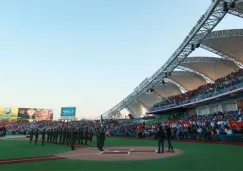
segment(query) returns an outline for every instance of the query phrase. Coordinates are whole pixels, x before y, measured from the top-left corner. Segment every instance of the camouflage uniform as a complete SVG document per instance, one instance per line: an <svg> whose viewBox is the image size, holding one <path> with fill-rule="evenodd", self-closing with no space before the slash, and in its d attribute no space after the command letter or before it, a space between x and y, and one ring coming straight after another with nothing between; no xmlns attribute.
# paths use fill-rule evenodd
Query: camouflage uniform
<svg viewBox="0 0 243 171"><path fill-rule="evenodd" d="M46 132L44 128L41 133L42 133L42 145L44 145Z"/></svg>
<svg viewBox="0 0 243 171"><path fill-rule="evenodd" d="M35 143L36 145L38 140L39 134L38 129L36 129L35 132Z"/></svg>
<svg viewBox="0 0 243 171"><path fill-rule="evenodd" d="M83 144L83 130L81 126L78 130L78 144Z"/></svg>
<svg viewBox="0 0 243 171"><path fill-rule="evenodd" d="M47 142L50 142L50 135L51 131L52 130L48 129L47 134Z"/></svg>
<svg viewBox="0 0 243 171"><path fill-rule="evenodd" d="M32 143L33 138L34 134L33 130L31 130L30 133L30 143Z"/></svg>
<svg viewBox="0 0 243 171"><path fill-rule="evenodd" d="M71 149L74 150L75 142L76 144L77 133L76 129L72 128L74 129L71 131L71 139L70 146L71 144Z"/></svg>
<svg viewBox="0 0 243 171"><path fill-rule="evenodd" d="M63 136L63 129L61 127L58 132L60 133L58 133L59 137L59 144L63 143L62 142Z"/></svg>
<svg viewBox="0 0 243 171"><path fill-rule="evenodd" d="M66 142L67 130L65 127L63 130L63 135L62 144L64 144Z"/></svg>

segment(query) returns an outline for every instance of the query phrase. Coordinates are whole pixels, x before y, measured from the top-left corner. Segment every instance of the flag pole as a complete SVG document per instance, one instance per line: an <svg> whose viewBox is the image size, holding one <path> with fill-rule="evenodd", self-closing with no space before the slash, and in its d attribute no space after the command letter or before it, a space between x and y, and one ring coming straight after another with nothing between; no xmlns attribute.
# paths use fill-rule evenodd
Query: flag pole
<svg viewBox="0 0 243 171"><path fill-rule="evenodd" d="M101 114L100 119L100 123L102 127L103 125L103 116Z"/></svg>

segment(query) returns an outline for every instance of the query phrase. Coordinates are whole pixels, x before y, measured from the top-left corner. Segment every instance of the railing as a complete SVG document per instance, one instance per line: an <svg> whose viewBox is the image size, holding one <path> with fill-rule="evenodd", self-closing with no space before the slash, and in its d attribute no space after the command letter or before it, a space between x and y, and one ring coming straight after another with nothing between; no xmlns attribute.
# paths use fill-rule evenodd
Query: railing
<svg viewBox="0 0 243 171"><path fill-rule="evenodd" d="M212 97L218 98L216 97L222 94L229 93L232 91L236 91L235 90L243 88L243 80L240 80L241 82L235 85L227 87L227 88L222 89L215 92L205 93L198 94L198 95L186 100L178 102L171 104L165 105L161 105L158 107L153 107L148 111L150 112L162 110L172 108L179 106L185 105L191 103L208 99L209 98L214 98Z"/></svg>

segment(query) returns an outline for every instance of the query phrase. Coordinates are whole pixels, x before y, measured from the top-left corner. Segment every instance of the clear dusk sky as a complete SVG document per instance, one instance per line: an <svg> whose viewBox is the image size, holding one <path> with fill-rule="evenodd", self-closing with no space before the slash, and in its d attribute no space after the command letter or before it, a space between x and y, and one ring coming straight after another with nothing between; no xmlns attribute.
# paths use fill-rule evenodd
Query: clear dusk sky
<svg viewBox="0 0 243 171"><path fill-rule="evenodd" d="M0 91L0 106L11 107L25 107L48 108L54 109L55 118L60 117L60 107L77 106L77 117L93 117L98 116L118 103L130 93L141 82L147 77L151 76L171 55L212 2L208 0L178 0L174 1L164 0L0 0L0 74L1 78ZM218 29L242 28L243 24L242 19L229 15L219 24ZM205 55L216 56L202 50L198 50L191 55Z"/></svg>

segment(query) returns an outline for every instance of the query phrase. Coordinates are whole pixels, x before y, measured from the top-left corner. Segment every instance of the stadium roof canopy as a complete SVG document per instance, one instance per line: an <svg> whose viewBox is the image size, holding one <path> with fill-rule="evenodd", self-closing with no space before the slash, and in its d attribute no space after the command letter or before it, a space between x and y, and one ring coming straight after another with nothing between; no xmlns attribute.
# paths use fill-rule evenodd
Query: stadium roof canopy
<svg viewBox="0 0 243 171"><path fill-rule="evenodd" d="M227 57L232 59L241 63L243 62L243 29L230 29L232 30L227 30L215 31L208 35L206 39L204 39L201 46L202 48L217 54L221 56L222 57L227 56Z"/></svg>
<svg viewBox="0 0 243 171"><path fill-rule="evenodd" d="M212 80L214 81L218 78L223 77L227 75L232 72L237 71L239 68L240 67L233 62L234 61L226 60L221 58L211 57L188 57L180 64L181 66L186 67L203 74L208 77ZM188 81L190 80L185 80Z"/></svg>
<svg viewBox="0 0 243 171"><path fill-rule="evenodd" d="M160 102L164 98L174 95L182 93L181 89L177 86L179 85L186 90L192 90L197 88L202 85L207 83L207 80L202 76L205 76L214 82L217 79L225 76L232 72L238 71L239 67L237 62L242 63L243 61L243 29L236 29L232 30L227 30L215 31L209 34L206 39L202 42L201 47L208 50L217 54L222 57L189 57L184 60L180 65L184 71L173 71L168 78L174 82L166 82L165 84L161 84L155 87L153 93L147 93L143 95L138 99L141 103L135 102L128 106L130 107L130 112L132 112L136 118L138 109L138 105L142 105L146 108L150 108L156 103Z"/></svg>
<svg viewBox="0 0 243 171"><path fill-rule="evenodd" d="M189 57L185 58L179 62L179 66L176 67L170 74L166 76L169 82L164 82L165 75L163 74L156 78L158 81L155 86L152 87L154 91L150 93L144 93L138 96L138 98L127 105L126 104L126 108L132 113L134 117L140 117L139 113L141 105L148 109L163 99L169 96L180 94L182 90L186 91L195 89L201 85L214 81L218 78L223 77L232 72L236 71L240 68L243 68L243 29L232 29L228 30L223 30L210 32L200 43L200 47L213 53L218 55L219 57L202 56L198 57ZM243 0L237 0L235 8L229 10L228 13L238 16L243 18ZM121 104L119 104L105 114L110 117L117 109L114 109ZM203 32L196 35L198 39L203 36ZM169 65L173 66L173 62ZM130 99L129 95L126 99ZM122 102L120 103L124 106Z"/></svg>

